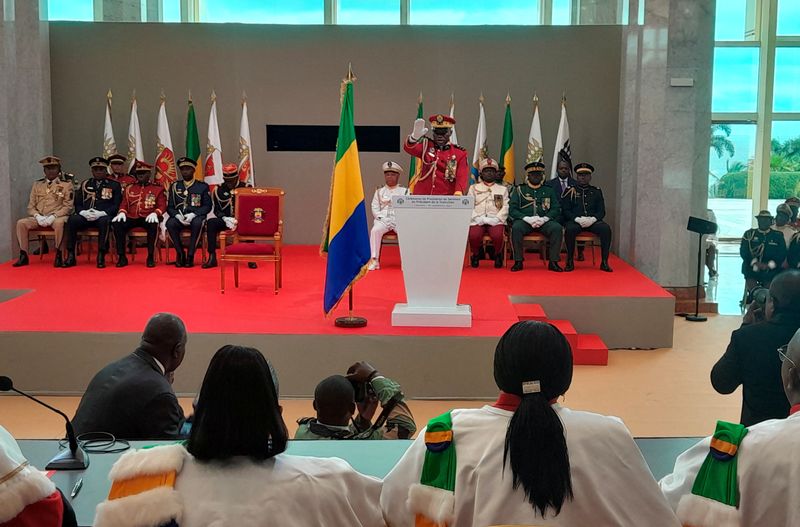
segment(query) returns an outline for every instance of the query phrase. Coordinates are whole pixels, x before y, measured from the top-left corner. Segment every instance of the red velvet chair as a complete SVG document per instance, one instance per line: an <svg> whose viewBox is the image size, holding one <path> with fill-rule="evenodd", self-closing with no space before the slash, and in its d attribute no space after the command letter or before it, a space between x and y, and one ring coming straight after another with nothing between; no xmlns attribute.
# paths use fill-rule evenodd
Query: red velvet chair
<svg viewBox="0 0 800 527"><path fill-rule="evenodd" d="M281 251L283 228L283 212L284 190L277 188L240 188L235 190L235 216L238 222L236 230L232 232L228 231L221 233L218 259L221 275L221 293L225 293L225 267L227 262L234 262L234 283L238 288L238 270L239 262L273 262L275 267L274 291L276 295L282 284L282 262ZM234 238L231 245L226 246L226 239L229 235Z"/></svg>

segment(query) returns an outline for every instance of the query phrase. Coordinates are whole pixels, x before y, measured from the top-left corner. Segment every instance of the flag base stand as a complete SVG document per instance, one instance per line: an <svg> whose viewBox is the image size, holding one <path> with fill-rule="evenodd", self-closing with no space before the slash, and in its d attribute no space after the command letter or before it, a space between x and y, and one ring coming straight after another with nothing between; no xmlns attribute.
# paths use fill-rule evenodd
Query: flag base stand
<svg viewBox="0 0 800 527"><path fill-rule="evenodd" d="M351 285L349 292L348 299L349 305L348 316L336 318L334 322L336 327L347 328L361 328L367 326L367 319L363 317L353 316L353 289Z"/></svg>

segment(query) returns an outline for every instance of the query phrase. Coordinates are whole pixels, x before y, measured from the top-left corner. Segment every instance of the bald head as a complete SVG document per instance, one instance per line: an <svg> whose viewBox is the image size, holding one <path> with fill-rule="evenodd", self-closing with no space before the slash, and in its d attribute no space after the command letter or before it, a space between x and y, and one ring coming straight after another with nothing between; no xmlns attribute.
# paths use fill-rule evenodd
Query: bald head
<svg viewBox="0 0 800 527"><path fill-rule="evenodd" d="M140 348L154 357L164 366L167 372L174 371L181 363L184 356L187 337L185 326L182 320L176 315L169 313L157 313L151 317L146 326L141 338Z"/></svg>
<svg viewBox="0 0 800 527"><path fill-rule="evenodd" d="M355 392L352 383L342 375L333 375L321 381L317 386L314 393L314 407L317 412L317 418L319 422L330 425L345 426L349 424L350 419L355 411Z"/></svg>
<svg viewBox="0 0 800 527"><path fill-rule="evenodd" d="M793 270L787 270L782 272L772 280L769 290L769 297L772 304L772 311L775 313L795 313L800 314L800 270Z"/></svg>

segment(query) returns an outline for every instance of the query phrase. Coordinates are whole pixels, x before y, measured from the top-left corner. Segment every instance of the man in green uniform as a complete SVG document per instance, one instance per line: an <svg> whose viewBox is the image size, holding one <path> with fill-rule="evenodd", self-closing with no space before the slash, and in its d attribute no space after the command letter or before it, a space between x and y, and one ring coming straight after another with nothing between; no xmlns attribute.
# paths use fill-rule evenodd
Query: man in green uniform
<svg viewBox="0 0 800 527"><path fill-rule="evenodd" d="M564 271L558 264L563 235L561 226L556 219L561 214L561 209L558 196L552 187L544 184L545 164L537 161L527 164L525 168L527 175L526 181L514 189L510 198L509 217L511 224L511 234L514 263L510 271L515 272L523 269L523 237L533 232L540 232L547 237L549 245L549 261L548 270L555 272Z"/></svg>
<svg viewBox="0 0 800 527"><path fill-rule="evenodd" d="M763 210L755 217L758 223L758 228L748 229L743 235L740 247L740 255L742 259L742 272L745 278L745 292L749 291L758 284L768 287L774 277L781 271L787 252L783 234L771 228L773 221L771 213L767 210Z"/></svg>

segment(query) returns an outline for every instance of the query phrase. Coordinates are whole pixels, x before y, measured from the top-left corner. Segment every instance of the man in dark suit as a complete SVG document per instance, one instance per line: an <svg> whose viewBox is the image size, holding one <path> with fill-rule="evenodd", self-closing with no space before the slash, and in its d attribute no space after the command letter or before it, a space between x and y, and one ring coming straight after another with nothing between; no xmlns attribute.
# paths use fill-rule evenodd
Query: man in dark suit
<svg viewBox="0 0 800 527"><path fill-rule="evenodd" d="M781 359L777 349L786 345L800 327L800 270L787 270L776 277L770 285L766 308L766 321L744 326L733 332L727 350L714 366L711 372L711 382L716 391L723 394L731 394L739 385L743 385L743 402L741 416L741 423L748 426L770 419L780 419L788 416L790 406L785 394L781 377Z"/></svg>
<svg viewBox="0 0 800 527"><path fill-rule="evenodd" d="M574 194L575 189L578 185L577 180L573 177L572 166L572 162L569 156L562 151L559 151L559 158L556 169L557 177L548 180L546 184L551 187L559 198L559 203L561 207L561 213L556 219L563 227L571 219L566 216L566 206L568 208L570 199ZM582 242L578 247L578 261L584 261L584 246Z"/></svg>
<svg viewBox="0 0 800 527"><path fill-rule="evenodd" d="M171 384L172 375L183 361L187 336L184 324L177 316L167 313L158 313L149 320L143 333L139 347L131 354L106 366L94 376L81 400L72 423L77 434L92 432L107 432L124 439L166 439L177 438L184 418L183 410L179 405Z"/></svg>

